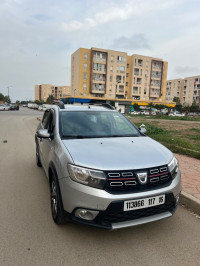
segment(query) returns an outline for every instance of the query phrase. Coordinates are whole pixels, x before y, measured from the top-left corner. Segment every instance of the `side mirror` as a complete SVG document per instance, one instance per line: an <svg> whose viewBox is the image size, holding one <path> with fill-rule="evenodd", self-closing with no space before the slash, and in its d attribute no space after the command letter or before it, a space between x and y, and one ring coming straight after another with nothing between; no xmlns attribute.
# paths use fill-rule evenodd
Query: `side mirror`
<svg viewBox="0 0 200 266"><path fill-rule="evenodd" d="M145 127L141 127L140 125L139 129L142 134L146 134L147 131Z"/></svg>
<svg viewBox="0 0 200 266"><path fill-rule="evenodd" d="M49 134L47 129L41 129L37 131L37 137L42 138L50 138L50 132Z"/></svg>

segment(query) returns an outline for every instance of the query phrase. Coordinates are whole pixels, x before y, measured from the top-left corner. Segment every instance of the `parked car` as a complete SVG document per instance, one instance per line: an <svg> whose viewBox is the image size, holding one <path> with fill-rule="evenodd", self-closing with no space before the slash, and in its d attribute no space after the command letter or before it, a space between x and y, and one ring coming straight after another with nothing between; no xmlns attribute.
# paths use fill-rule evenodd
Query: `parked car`
<svg viewBox="0 0 200 266"><path fill-rule="evenodd" d="M140 130L124 116L109 105L99 106L80 106L66 105L59 103L60 107L55 105L44 112L43 118L38 127L35 134L36 150L36 161L38 166L42 166L47 177L50 187L51 210L54 223L61 224L67 221L73 221L93 226L110 229L115 229L147 223L172 216L178 206L181 189L181 176L176 158L166 147L145 135L146 130L142 126Z"/></svg>
<svg viewBox="0 0 200 266"><path fill-rule="evenodd" d="M176 112L172 112L174 113L170 113L169 116L174 116L181 117L186 115L184 113Z"/></svg>
<svg viewBox="0 0 200 266"><path fill-rule="evenodd" d="M8 109L10 109L8 105L4 104L0 104L0 111L10 110Z"/></svg>
<svg viewBox="0 0 200 266"><path fill-rule="evenodd" d="M38 108L39 111L42 111L43 109L43 105L39 105Z"/></svg>
<svg viewBox="0 0 200 266"><path fill-rule="evenodd" d="M19 110L19 106L17 105L12 104L12 105L9 106L9 109L12 110Z"/></svg>
<svg viewBox="0 0 200 266"><path fill-rule="evenodd" d="M141 110L140 113L142 115L149 115L150 114L148 110Z"/></svg>
<svg viewBox="0 0 200 266"><path fill-rule="evenodd" d="M130 113L134 115L139 115L140 113L140 111L134 111Z"/></svg>

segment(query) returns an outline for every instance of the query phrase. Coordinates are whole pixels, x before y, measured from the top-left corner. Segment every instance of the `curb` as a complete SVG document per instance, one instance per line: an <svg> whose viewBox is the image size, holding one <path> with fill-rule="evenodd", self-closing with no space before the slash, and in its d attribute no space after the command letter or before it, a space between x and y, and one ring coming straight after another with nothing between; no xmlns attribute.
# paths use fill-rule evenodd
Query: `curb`
<svg viewBox="0 0 200 266"><path fill-rule="evenodd" d="M189 194L183 191L182 191L180 195L180 203L184 205L184 206L192 211L197 214L200 215L200 200Z"/></svg>

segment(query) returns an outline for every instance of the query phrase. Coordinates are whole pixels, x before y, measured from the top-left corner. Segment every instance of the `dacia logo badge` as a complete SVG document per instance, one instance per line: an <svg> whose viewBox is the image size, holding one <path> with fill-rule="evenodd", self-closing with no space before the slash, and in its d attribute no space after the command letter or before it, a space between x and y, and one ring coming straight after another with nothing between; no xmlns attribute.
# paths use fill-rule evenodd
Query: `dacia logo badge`
<svg viewBox="0 0 200 266"><path fill-rule="evenodd" d="M146 184L147 182L147 172L139 172L141 173L136 173L138 180L140 184Z"/></svg>

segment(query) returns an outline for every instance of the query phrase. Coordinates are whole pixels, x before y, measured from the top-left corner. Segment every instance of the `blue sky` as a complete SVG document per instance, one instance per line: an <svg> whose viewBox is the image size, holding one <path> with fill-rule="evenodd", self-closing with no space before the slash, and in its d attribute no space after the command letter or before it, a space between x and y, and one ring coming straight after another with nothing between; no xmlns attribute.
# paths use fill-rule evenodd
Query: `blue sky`
<svg viewBox="0 0 200 266"><path fill-rule="evenodd" d="M19 100L34 99L34 84L48 83L58 85L70 85L70 74L71 54L80 47L90 48L95 47L125 51L129 54L142 54L161 58L168 61L168 79L178 78L196 75L200 75L200 55L199 51L200 43L200 1L194 0L190 1L182 0L126 0L122 1L70 0L0 0L0 92L6 95L8 86L12 86L10 90L10 96L13 101Z"/></svg>

